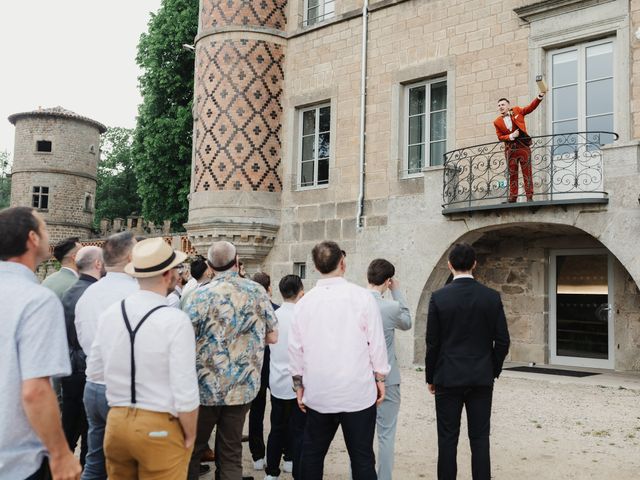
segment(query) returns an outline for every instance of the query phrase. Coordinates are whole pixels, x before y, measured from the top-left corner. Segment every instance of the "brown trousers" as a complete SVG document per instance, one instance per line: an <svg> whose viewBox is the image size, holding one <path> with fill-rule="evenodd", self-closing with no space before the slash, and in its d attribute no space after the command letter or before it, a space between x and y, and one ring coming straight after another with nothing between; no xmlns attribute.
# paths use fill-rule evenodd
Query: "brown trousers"
<svg viewBox="0 0 640 480"><path fill-rule="evenodd" d="M104 448L107 473L110 480L186 480L188 465L192 450L184 448L184 435L178 419L170 414L125 407L112 407L109 412L105 431Z"/></svg>
<svg viewBox="0 0 640 480"><path fill-rule="evenodd" d="M200 406L199 410L196 440L189 468L188 480L198 480L200 460L204 452L209 447L208 443L214 428L216 428L215 443L216 466L218 470L215 477L221 480L242 480L242 433L246 415L250 408L249 404L230 406Z"/></svg>

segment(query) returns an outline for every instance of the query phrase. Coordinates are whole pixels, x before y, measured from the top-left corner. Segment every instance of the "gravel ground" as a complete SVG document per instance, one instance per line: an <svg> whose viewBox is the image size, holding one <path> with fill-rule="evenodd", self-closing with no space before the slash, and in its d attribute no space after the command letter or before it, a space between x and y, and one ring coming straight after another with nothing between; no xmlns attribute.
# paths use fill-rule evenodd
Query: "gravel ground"
<svg viewBox="0 0 640 480"><path fill-rule="evenodd" d="M607 373L585 378L564 377L506 371L496 383L493 403L491 444L493 478L509 480L570 479L640 479L640 376ZM437 444L434 401L424 385L424 374L416 369L402 369L402 400L397 437L394 476L395 480L436 478ZM325 479L349 480L348 458L342 437L338 431L325 463ZM470 454L464 417L458 456L459 479L470 479ZM243 460L245 475L253 475L256 480L263 480L264 472L254 472L247 444L244 444ZM265 436L269 431L267 406ZM285 480L292 478L288 473L279 477ZM213 479L213 474L208 474L201 479Z"/></svg>

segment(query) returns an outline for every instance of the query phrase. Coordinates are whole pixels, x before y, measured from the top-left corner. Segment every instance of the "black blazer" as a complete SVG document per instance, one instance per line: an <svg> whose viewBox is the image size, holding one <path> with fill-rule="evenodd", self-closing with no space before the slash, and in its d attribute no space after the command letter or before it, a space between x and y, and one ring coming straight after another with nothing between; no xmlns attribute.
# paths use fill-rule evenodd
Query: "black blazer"
<svg viewBox="0 0 640 480"><path fill-rule="evenodd" d="M498 377L509 348L510 340L508 329L500 294L470 278L460 278L432 293L429 305L426 336L427 349L425 362L427 383L445 387L466 386L489 386Z"/></svg>

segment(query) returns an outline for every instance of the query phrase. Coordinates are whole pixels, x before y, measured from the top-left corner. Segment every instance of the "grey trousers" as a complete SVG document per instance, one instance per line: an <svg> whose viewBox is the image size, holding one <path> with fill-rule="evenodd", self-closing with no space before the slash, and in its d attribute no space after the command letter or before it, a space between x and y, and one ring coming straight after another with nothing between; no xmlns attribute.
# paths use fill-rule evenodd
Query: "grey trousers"
<svg viewBox="0 0 640 480"><path fill-rule="evenodd" d="M377 470L378 480L391 480L393 471L394 459L395 440L397 425L397 419L400 406L401 395L400 394L400 385L388 385L385 389L385 398L383 402L377 409L377 420L378 460Z"/></svg>

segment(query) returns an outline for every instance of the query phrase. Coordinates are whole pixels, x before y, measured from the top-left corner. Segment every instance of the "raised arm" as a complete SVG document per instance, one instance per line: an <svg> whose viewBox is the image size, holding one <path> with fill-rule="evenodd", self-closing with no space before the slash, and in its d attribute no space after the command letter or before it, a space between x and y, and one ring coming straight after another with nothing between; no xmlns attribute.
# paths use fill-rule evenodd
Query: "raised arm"
<svg viewBox="0 0 640 480"><path fill-rule="evenodd" d="M395 328L405 331L411 328L412 322L410 311L405 298L395 280L391 291L392 298L397 302L397 308L395 317Z"/></svg>
<svg viewBox="0 0 640 480"><path fill-rule="evenodd" d="M522 107L522 113L523 115L527 115L534 111L542 101L544 94L539 94L530 104L524 107Z"/></svg>

